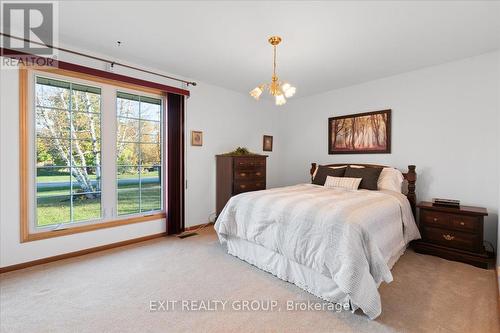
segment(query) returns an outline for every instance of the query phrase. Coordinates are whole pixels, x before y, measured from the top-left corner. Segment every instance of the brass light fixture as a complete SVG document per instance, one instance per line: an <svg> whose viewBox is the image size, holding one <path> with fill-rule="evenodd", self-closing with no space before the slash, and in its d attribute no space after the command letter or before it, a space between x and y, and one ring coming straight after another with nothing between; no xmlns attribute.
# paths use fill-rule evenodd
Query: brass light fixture
<svg viewBox="0 0 500 333"><path fill-rule="evenodd" d="M291 97L296 93L296 88L290 85L289 83L280 81L280 80L276 74L276 48L278 44L282 41L281 37L277 36L273 36L268 39L268 41L273 47L273 70L272 81L269 83L265 83L258 86L251 91L250 90L250 95L258 101L263 91L267 88L270 95L274 96L276 105L282 105L286 103L286 99Z"/></svg>

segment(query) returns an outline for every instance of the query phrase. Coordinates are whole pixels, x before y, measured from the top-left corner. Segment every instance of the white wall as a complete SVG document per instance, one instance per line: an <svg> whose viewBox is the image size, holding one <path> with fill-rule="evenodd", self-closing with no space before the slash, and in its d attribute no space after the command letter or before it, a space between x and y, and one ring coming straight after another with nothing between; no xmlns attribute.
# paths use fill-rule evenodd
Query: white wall
<svg viewBox="0 0 500 333"><path fill-rule="evenodd" d="M186 192L186 227L207 222L209 215L215 211L215 154L232 150L237 146L245 146L257 153L262 153L262 134L275 135L274 151L281 151L282 142L278 136L280 124L277 120L278 114L267 101L255 102L245 95L199 82L196 87L189 87L192 96L187 100L186 115L186 177L188 181L188 188ZM19 216L19 184L18 99L18 71L11 69L1 69L0 74L0 246L0 267L6 266L111 243L158 233L165 231L165 223L161 221L147 222L25 243L20 243ZM280 155L271 151L268 161L268 186L275 186L279 184L280 174L276 165ZM162 83L178 86L174 83L152 76L118 68L115 72ZM104 64L62 54L59 59L103 69ZM190 147L190 130L202 130L204 134L204 145L200 147Z"/></svg>
<svg viewBox="0 0 500 333"><path fill-rule="evenodd" d="M310 162L328 163L343 162L370 162L390 165L406 170L407 164L416 164L418 176L417 187L419 201L435 197L456 198L467 204L486 207L489 213L485 226L485 238L496 245L499 198L499 134L499 75L498 51L479 56L361 84L294 101L288 105L286 125L286 170L285 183L308 182ZM340 155L328 155L327 140L328 117L384 109L392 109L392 154Z"/></svg>
<svg viewBox="0 0 500 333"><path fill-rule="evenodd" d="M280 166L279 162L283 160L284 144L280 135L281 131L281 124L279 120L282 113L278 110L267 100L255 101L247 95L244 95L217 87L204 85L206 86L191 88L193 95L187 102L187 112L186 129L190 137L190 130L202 130L204 134L203 138L204 142L202 147L191 146L189 137L187 143L186 164L188 186L186 193L186 202L189 207L186 211L186 226L195 225L207 222L210 214L215 214L215 154L232 151L238 146L246 147L253 152L268 155L267 164L267 187L275 187L282 184ZM264 134L273 135L273 152L262 152L262 140Z"/></svg>

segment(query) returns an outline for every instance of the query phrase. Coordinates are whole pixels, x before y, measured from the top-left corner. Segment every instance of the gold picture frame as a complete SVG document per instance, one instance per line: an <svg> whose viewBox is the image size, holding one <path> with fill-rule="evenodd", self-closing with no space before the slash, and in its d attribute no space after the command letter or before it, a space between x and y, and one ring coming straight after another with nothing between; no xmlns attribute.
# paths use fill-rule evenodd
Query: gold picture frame
<svg viewBox="0 0 500 333"><path fill-rule="evenodd" d="M194 146L202 146L203 144L203 132L201 131L191 131L191 145Z"/></svg>

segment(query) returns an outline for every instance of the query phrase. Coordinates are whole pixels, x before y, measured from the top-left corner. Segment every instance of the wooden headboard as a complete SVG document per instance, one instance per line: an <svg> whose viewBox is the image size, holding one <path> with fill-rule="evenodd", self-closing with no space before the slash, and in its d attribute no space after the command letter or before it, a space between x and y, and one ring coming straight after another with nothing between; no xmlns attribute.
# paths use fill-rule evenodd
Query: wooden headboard
<svg viewBox="0 0 500 333"><path fill-rule="evenodd" d="M402 173L404 177L408 184L408 192L406 195L408 199L414 216L416 216L416 186L417 174L415 170L417 166L413 165L408 165L408 171ZM370 164L366 164L352 163L352 165L357 165L365 167L383 168L388 166ZM317 165L316 163L311 163L311 167L310 171L311 179L312 180L314 172L315 172ZM329 167L342 166L351 165L347 163L339 164L328 164L323 166Z"/></svg>

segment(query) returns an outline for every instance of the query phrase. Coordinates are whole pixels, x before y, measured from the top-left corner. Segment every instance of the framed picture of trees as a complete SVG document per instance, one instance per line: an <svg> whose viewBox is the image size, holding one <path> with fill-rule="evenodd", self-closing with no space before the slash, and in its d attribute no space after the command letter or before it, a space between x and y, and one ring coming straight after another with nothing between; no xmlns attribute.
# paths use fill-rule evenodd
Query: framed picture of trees
<svg viewBox="0 0 500 333"><path fill-rule="evenodd" d="M391 110L385 110L334 117L329 118L329 130L328 140L329 154L350 154L391 153Z"/></svg>

